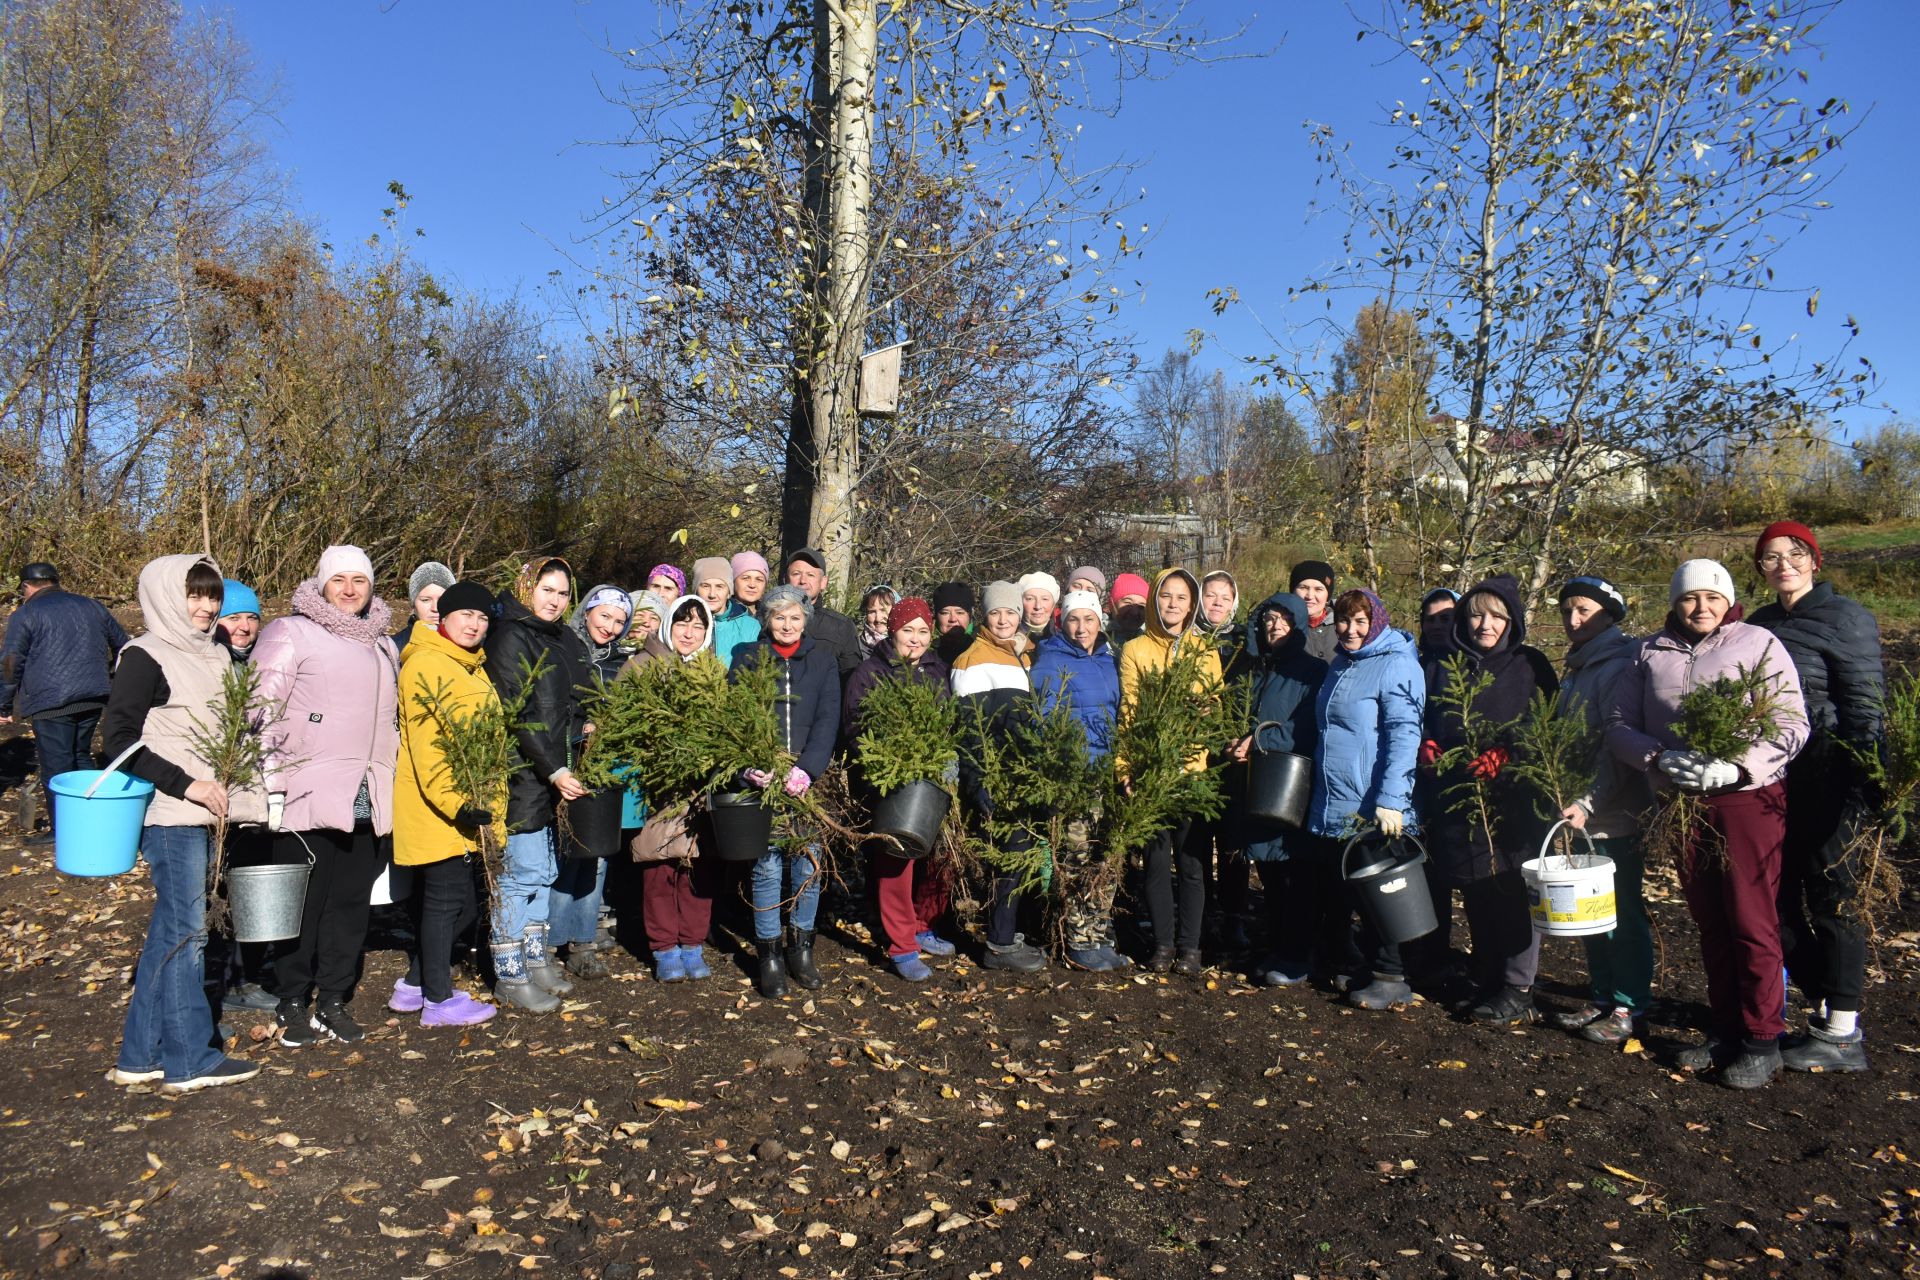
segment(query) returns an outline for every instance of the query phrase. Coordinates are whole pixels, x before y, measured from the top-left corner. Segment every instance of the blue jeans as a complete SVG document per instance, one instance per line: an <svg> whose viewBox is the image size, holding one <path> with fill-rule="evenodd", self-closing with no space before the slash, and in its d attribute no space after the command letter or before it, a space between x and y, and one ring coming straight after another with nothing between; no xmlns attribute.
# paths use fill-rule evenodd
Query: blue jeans
<svg viewBox="0 0 1920 1280"><path fill-rule="evenodd" d="M145 826L140 853L147 862L155 894L153 911L134 975L134 988L126 1014L118 1066L127 1071L163 1070L166 1082L179 1082L198 1076L222 1060L204 984L205 896L209 843L207 829L198 827Z"/></svg>
<svg viewBox="0 0 1920 1280"><path fill-rule="evenodd" d="M773 941L781 936L781 906L786 898L792 927L804 933L814 930L821 887L816 849L808 847L790 852L773 847L754 863L751 874L751 888L756 940Z"/></svg>
<svg viewBox="0 0 1920 1280"><path fill-rule="evenodd" d="M50 784L52 778L60 773L98 768L91 751L91 742L102 712L94 711L74 716L35 717L32 724L44 802L50 830L53 824L54 807Z"/></svg>
<svg viewBox="0 0 1920 1280"><path fill-rule="evenodd" d="M568 858L559 860L557 875L551 889L548 912L550 945L591 944L596 936L599 910L603 899L607 864L607 860L598 858Z"/></svg>
<svg viewBox="0 0 1920 1280"><path fill-rule="evenodd" d="M549 914L550 891L558 872L553 829L549 828L509 835L506 842L502 868L497 885L499 901L492 923L492 940L497 943L520 940L529 925L547 923Z"/></svg>

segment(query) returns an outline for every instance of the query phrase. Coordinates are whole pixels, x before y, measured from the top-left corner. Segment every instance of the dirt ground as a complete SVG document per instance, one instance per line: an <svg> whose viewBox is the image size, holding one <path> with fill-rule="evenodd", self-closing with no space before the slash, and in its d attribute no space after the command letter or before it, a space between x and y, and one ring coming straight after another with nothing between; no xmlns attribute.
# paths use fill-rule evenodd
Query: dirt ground
<svg viewBox="0 0 1920 1280"><path fill-rule="evenodd" d="M915 989L883 971L855 928L822 940L826 990L771 1003L753 998L743 961L722 951L710 982L661 986L629 955L555 1016L506 1013L470 1031L427 1031L381 1007L401 957L373 952L354 1010L375 1031L364 1044L288 1051L236 1019L237 1052L266 1066L253 1082L184 1098L106 1084L149 897L143 876L73 881L9 834L0 845L0 1132L0 1276L483 1277L536 1271L606 1280L646 1277L1095 1277L1307 1276L1898 1275L1920 1272L1919 913L1911 899L1876 947L1867 1019L1875 1070L1864 1077L1793 1076L1750 1096L1683 1075L1664 1064L1703 1016L1701 976L1684 908L1660 885L1653 906L1665 957L1653 1035L1639 1052L1608 1051L1539 1025L1518 1031L1470 1027L1428 1002L1399 1015L1354 1012L1317 990L1261 991L1224 965L1200 979L1048 973L1018 980L986 973L963 954ZM1551 942L1543 962L1543 1003L1572 1003L1583 975L1578 944ZM20 779L24 741L0 743L0 774Z"/></svg>

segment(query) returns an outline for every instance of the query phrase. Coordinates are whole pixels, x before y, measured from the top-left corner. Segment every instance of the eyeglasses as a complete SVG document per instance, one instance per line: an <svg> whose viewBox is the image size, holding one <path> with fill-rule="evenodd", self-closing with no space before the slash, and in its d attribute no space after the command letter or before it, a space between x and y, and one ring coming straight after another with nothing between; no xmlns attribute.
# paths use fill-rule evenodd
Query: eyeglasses
<svg viewBox="0 0 1920 1280"><path fill-rule="evenodd" d="M1809 552L1797 548L1785 553L1769 553L1759 557L1757 563L1764 570L1772 570L1780 568L1784 564L1791 564L1796 567L1803 567L1810 562L1811 556Z"/></svg>

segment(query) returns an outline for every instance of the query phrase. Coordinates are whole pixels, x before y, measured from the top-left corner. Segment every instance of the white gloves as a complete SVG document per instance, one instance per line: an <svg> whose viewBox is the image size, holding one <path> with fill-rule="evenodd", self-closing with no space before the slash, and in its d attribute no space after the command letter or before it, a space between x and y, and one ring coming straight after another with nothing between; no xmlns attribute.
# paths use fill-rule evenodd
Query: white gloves
<svg viewBox="0 0 1920 1280"><path fill-rule="evenodd" d="M1404 816L1401 811L1383 808L1377 808L1374 813L1376 823L1383 834L1390 838L1398 838L1404 831Z"/></svg>
<svg viewBox="0 0 1920 1280"><path fill-rule="evenodd" d="M1686 790L1698 792L1715 792L1738 786L1742 775L1738 766L1730 762L1688 751L1664 751L1657 759L1657 765L1676 786Z"/></svg>
<svg viewBox="0 0 1920 1280"><path fill-rule="evenodd" d="M278 833L284 830L284 813L286 796L282 793L269 793L267 797L267 827L269 831Z"/></svg>

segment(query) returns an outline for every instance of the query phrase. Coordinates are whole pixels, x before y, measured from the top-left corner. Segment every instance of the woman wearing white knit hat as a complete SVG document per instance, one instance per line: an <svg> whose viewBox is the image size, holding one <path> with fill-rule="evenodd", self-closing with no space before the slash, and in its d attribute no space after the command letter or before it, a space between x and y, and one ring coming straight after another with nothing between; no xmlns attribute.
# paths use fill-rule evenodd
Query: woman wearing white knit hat
<svg viewBox="0 0 1920 1280"><path fill-rule="evenodd" d="M1055 610L1061 595L1058 580L1048 573L1037 571L1023 575L1016 584L1020 595L1022 614L1022 632L1032 647L1056 630Z"/></svg>
<svg viewBox="0 0 1920 1280"><path fill-rule="evenodd" d="M1606 745L1620 763L1646 773L1660 789L1699 794L1707 807L1700 831L1681 860L1682 891L1699 930L1712 1021L1707 1042L1683 1052L1679 1064L1692 1070L1718 1068L1720 1083L1747 1090L1769 1083L1783 1066L1779 1048L1785 997L1777 903L1784 835L1786 765L1807 739L1805 707L1795 666L1781 643L1766 630L1739 622L1731 574L1717 561L1698 559L1681 564L1670 584L1670 611L1663 629L1645 640L1617 684L1606 723ZM1689 748L1676 731L1682 697L1720 678L1752 671L1764 672L1775 693L1775 729L1735 759L1710 758Z"/></svg>

